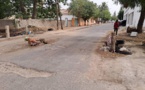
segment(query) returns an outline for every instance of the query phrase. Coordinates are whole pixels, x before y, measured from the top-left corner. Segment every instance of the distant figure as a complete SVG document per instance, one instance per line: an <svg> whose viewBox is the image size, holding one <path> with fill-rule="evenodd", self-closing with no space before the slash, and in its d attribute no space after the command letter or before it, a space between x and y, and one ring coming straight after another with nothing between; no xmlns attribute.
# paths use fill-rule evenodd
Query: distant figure
<svg viewBox="0 0 145 90"><path fill-rule="evenodd" d="M117 36L119 25L119 23L117 19L114 24L114 33L115 31Z"/></svg>

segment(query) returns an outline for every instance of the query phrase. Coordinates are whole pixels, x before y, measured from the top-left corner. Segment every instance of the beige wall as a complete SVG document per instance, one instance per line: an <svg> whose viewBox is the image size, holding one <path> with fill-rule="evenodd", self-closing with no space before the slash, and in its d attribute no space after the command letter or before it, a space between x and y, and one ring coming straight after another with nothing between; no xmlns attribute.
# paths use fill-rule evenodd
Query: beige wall
<svg viewBox="0 0 145 90"><path fill-rule="evenodd" d="M11 27L9 28L14 28L14 22L15 24L14 20L4 20L0 19L0 29L5 29L5 26L8 25Z"/></svg>
<svg viewBox="0 0 145 90"><path fill-rule="evenodd" d="M53 20L54 21L46 20L42 20L34 19L31 19L27 20L0 20L0 29L5 29L5 26L8 25L10 26L10 29L22 28L28 26L28 25L35 26L41 28L47 28L45 29L51 28L56 29L56 24L57 22ZM64 25L64 20L63 22L63 27Z"/></svg>

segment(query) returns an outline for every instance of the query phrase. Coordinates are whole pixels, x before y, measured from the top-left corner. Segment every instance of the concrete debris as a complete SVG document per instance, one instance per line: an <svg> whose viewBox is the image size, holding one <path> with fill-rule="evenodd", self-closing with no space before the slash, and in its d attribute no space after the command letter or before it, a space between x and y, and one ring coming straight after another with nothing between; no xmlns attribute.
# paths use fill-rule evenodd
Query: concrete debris
<svg viewBox="0 0 145 90"><path fill-rule="evenodd" d="M114 52L127 55L131 55L132 54L130 50L125 47L124 48L125 41L123 40L115 40L115 51ZM107 39L107 41L106 41L104 46L103 44L103 46L100 50L105 52L109 52L110 51L111 53L111 48L113 44L112 43L111 37L110 35Z"/></svg>
<svg viewBox="0 0 145 90"><path fill-rule="evenodd" d="M133 37L135 37L139 34L136 32L131 32L130 36Z"/></svg>
<svg viewBox="0 0 145 90"><path fill-rule="evenodd" d="M132 54L130 50L125 47L120 48L117 52L118 53L126 55L131 55Z"/></svg>
<svg viewBox="0 0 145 90"><path fill-rule="evenodd" d="M111 47L105 46L99 49L102 51L108 52L110 49L110 48Z"/></svg>
<svg viewBox="0 0 145 90"><path fill-rule="evenodd" d="M123 47L118 50L122 51L129 51L127 48Z"/></svg>

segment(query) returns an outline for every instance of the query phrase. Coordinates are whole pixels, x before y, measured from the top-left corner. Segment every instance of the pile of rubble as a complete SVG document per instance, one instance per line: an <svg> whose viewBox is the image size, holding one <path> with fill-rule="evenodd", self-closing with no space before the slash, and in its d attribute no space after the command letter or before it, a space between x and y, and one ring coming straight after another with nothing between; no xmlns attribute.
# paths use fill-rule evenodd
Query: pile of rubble
<svg viewBox="0 0 145 90"><path fill-rule="evenodd" d="M118 40L115 35L116 34L112 33L107 37L107 39L104 43L103 47L99 49L102 51L107 52L111 52L116 53L114 52L127 55L131 55L132 54L131 51L124 46L125 42L124 40Z"/></svg>

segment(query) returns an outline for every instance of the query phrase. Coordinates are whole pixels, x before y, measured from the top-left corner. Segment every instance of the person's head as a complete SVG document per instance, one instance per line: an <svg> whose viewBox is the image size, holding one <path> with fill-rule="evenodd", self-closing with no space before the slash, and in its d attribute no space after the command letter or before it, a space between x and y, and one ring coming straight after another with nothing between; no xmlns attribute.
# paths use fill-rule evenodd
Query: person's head
<svg viewBox="0 0 145 90"><path fill-rule="evenodd" d="M118 22L118 20L115 21Z"/></svg>

